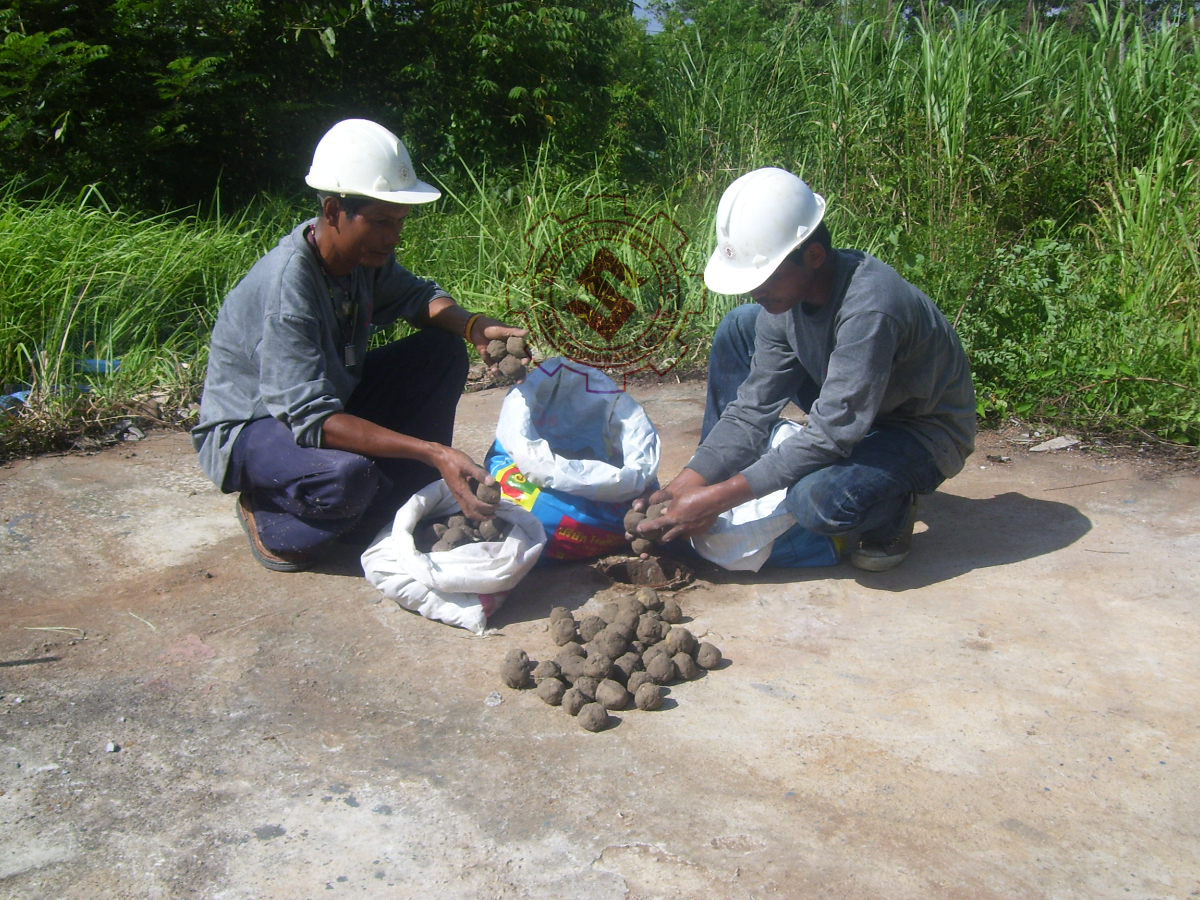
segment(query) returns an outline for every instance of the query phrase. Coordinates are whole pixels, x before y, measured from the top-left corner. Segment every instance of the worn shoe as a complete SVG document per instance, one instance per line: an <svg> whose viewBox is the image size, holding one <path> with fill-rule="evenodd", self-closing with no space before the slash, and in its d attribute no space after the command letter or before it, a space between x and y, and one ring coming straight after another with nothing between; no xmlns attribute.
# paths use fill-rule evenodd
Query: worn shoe
<svg viewBox="0 0 1200 900"><path fill-rule="evenodd" d="M239 496L235 508L236 515L248 539L251 551L256 560L267 569L279 572L302 572L311 566L312 560L308 555L301 553L293 553L271 550L264 545L259 534L248 492L242 492Z"/></svg>
<svg viewBox="0 0 1200 900"><path fill-rule="evenodd" d="M851 551L849 558L852 565L859 569L872 572L883 572L891 570L903 563L910 551L917 510L916 494L912 494L910 498L901 527L895 536L884 542L879 542L862 539L856 548Z"/></svg>

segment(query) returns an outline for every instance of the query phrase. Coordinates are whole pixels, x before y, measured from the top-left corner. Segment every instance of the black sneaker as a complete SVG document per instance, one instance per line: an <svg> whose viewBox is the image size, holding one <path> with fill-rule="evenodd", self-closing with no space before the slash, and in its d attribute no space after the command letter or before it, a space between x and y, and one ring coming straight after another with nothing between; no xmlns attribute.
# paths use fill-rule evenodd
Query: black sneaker
<svg viewBox="0 0 1200 900"><path fill-rule="evenodd" d="M880 542L862 539L856 548L851 551L849 559L852 565L859 569L872 572L884 572L899 566L907 557L910 551L917 510L917 502L916 495L912 493L900 529L895 536L884 542Z"/></svg>
<svg viewBox="0 0 1200 900"><path fill-rule="evenodd" d="M270 570L280 572L301 572L311 567L312 559L306 554L271 550L264 545L258 531L248 492L241 492L235 507L236 514L248 539L253 556L261 565Z"/></svg>

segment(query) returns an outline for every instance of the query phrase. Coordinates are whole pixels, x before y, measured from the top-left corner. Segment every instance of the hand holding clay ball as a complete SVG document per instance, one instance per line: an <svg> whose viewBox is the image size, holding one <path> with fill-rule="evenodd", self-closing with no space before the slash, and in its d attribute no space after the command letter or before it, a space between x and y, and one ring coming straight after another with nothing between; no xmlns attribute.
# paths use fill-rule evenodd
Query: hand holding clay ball
<svg viewBox="0 0 1200 900"><path fill-rule="evenodd" d="M507 378L517 381L523 381L527 374L526 362L532 359L524 337L514 336L503 340L497 339L490 341L486 348L488 357L493 365L496 365L501 375Z"/></svg>
<svg viewBox="0 0 1200 900"><path fill-rule="evenodd" d="M497 483L488 484L480 481L475 488L475 496L482 502L491 505L495 505L499 503L501 499L501 489Z"/></svg>

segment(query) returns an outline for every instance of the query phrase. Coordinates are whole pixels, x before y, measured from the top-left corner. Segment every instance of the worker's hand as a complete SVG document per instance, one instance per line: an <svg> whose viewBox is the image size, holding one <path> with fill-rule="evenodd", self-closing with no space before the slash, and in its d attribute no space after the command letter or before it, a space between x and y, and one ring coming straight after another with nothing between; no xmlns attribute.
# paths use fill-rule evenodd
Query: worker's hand
<svg viewBox="0 0 1200 900"><path fill-rule="evenodd" d="M739 474L710 486L697 472L685 468L667 487L648 498L651 504L664 502L668 504L663 515L655 520L645 520L637 525L639 532L667 529L660 540L667 542L704 533L711 529L719 514L753 498L753 492L744 476Z"/></svg>
<svg viewBox="0 0 1200 900"><path fill-rule="evenodd" d="M668 498L660 499L651 498L652 504L666 502L667 506L659 518L643 520L637 527L640 537L646 532L658 532L662 534L660 541L664 543L704 533L711 529L722 509L715 508L712 487L703 486L692 489L680 490Z"/></svg>
<svg viewBox="0 0 1200 900"><path fill-rule="evenodd" d="M495 479L485 470L464 453L447 446L441 446L435 458L436 467L462 509L464 515L475 521L493 517L496 512L497 504L487 504L477 498L470 484L470 479L487 484L495 484Z"/></svg>
<svg viewBox="0 0 1200 900"><path fill-rule="evenodd" d="M660 503L668 502L677 495L695 488L707 485L706 481L694 470L685 468L665 487L657 490L651 489L633 501L632 508L640 512L645 512L648 506Z"/></svg>
<svg viewBox="0 0 1200 900"><path fill-rule="evenodd" d="M472 330L472 334L468 336L469 341L475 346L481 358L494 373L499 360L491 357L487 352L487 346L491 340L506 340L510 337L526 337L528 333L527 329L509 326L497 319L482 316L475 321ZM533 360L527 350L526 356L520 360L523 365L529 366Z"/></svg>

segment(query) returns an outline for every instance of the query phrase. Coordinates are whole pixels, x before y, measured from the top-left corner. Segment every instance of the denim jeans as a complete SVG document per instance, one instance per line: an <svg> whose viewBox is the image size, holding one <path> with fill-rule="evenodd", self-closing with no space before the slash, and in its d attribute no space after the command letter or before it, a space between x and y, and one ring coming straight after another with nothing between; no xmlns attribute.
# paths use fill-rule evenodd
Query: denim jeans
<svg viewBox="0 0 1200 900"><path fill-rule="evenodd" d="M364 522L383 524L410 495L439 477L438 470L409 459L371 458L354 452L297 446L289 428L277 419L265 418L246 424L235 441L227 485L233 491L249 491L262 542L273 551L308 552ZM430 328L370 352L365 356L362 380L346 405L347 412L404 434L447 445L451 444L456 406L466 380L467 356L463 339L444 331Z"/></svg>
<svg viewBox="0 0 1200 900"><path fill-rule="evenodd" d="M858 534L871 541L887 541L901 529L913 494L932 493L944 479L930 453L912 433L896 427L876 426L855 446L848 457L806 475L788 490L785 503L803 528L822 535ZM709 370L708 390L702 438L714 427L726 405L736 398L737 391L749 372L754 346L755 324L761 309L756 303L737 307L722 320L715 334ZM792 400L807 412L820 392L813 380L807 378Z"/></svg>

